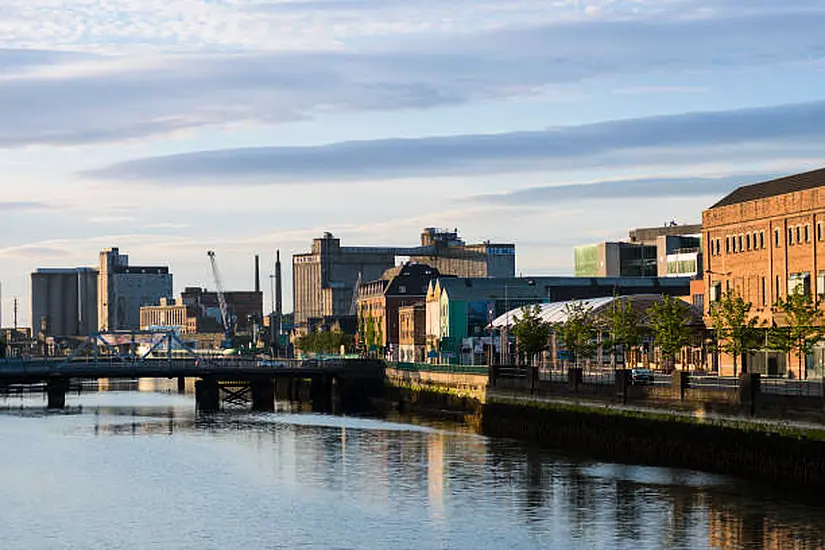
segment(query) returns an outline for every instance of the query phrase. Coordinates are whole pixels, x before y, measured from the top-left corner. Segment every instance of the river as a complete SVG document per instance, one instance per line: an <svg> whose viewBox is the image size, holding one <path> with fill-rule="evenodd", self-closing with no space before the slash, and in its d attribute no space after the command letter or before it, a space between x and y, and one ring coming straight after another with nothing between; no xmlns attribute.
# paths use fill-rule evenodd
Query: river
<svg viewBox="0 0 825 550"><path fill-rule="evenodd" d="M825 549L825 506L801 502L748 482L690 471L612 464L478 436L460 424L394 416L379 418L327 416L293 410L289 404L279 403L279 412L264 414L234 411L205 416L195 414L193 396L174 394L166 381L142 381L139 387L118 391L94 391L68 395L66 411L47 413L41 394L0 397L0 546L4 549L264 549L279 548L472 549L589 548L624 549L773 548Z"/></svg>

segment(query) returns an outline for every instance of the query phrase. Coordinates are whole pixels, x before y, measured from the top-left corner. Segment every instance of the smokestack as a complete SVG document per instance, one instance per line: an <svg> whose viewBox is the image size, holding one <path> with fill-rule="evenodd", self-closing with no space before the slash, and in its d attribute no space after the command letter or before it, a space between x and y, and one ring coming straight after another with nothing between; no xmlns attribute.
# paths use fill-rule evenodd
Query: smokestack
<svg viewBox="0 0 825 550"><path fill-rule="evenodd" d="M255 292L261 292L260 281L260 272L259 259L259 255L254 255L254 264Z"/></svg>
<svg viewBox="0 0 825 550"><path fill-rule="evenodd" d="M276 252L275 277L276 288L275 291L275 310L277 327L276 325L277 334L281 334L282 303L282 278L281 271L280 252L278 249Z"/></svg>

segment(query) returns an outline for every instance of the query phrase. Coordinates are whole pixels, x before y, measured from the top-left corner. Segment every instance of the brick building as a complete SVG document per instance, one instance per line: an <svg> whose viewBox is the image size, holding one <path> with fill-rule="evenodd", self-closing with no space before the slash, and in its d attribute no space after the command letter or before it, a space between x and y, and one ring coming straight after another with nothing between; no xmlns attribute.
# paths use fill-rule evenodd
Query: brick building
<svg viewBox="0 0 825 550"><path fill-rule="evenodd" d="M781 325L783 320L772 312L772 305L799 287L815 299L825 299L825 168L813 171L740 187L703 212L704 264L704 303L706 320L709 324L709 307L726 292L736 292L752 304L751 313L769 325ZM779 374L785 369L780 360L767 354L757 354L751 358L751 371ZM807 361L810 368L821 369L823 356L821 348ZM768 360L770 365L759 362Z"/></svg>
<svg viewBox="0 0 825 550"><path fill-rule="evenodd" d="M424 302L418 302L411 305L399 307L398 313L399 321L399 360L403 362L425 362L426 334L426 308Z"/></svg>
<svg viewBox="0 0 825 550"><path fill-rule="evenodd" d="M383 350L391 360L399 360L399 308L425 301L429 282L439 277L439 271L428 265L408 263L388 270L379 279L361 284L358 290L358 309L359 343L369 351Z"/></svg>

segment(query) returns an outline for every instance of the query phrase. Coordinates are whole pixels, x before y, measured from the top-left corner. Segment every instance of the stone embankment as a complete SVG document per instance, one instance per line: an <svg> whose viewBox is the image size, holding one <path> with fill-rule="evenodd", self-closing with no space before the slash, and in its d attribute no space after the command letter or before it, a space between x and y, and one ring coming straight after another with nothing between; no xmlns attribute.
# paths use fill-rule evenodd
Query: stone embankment
<svg viewBox="0 0 825 550"><path fill-rule="evenodd" d="M389 367L385 370L387 386L383 401L402 410L462 417L484 435L517 439L546 447L585 452L602 460L692 469L753 479L776 485L820 494L825 488L825 425L819 421L805 422L777 419L783 406L762 401L751 381L744 378L739 391L688 390L680 376L675 376L672 386L663 388L654 396L646 395L655 389L630 386L620 372L617 384L599 389L575 387L581 376L571 373L569 382L552 387L535 382L495 380L496 386L489 385L487 375L400 370ZM814 403L814 414L823 412L820 400ZM761 419L756 412L770 413Z"/></svg>

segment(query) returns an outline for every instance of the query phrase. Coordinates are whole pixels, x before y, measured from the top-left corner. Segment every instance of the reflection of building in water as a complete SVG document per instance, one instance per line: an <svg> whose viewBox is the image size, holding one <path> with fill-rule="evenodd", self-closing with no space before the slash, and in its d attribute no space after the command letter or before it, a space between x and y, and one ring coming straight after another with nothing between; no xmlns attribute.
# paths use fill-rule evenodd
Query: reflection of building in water
<svg viewBox="0 0 825 550"><path fill-rule="evenodd" d="M430 517L433 519L443 519L444 515L444 480L445 476L444 465L444 434L439 432L430 435L428 439L428 460L427 464L428 480L428 498L430 506Z"/></svg>
<svg viewBox="0 0 825 550"><path fill-rule="evenodd" d="M778 521L774 518L766 517L763 511L755 510L725 508L720 510L714 508L711 502L709 526L709 547L720 550L732 548L753 548L763 550L779 550L792 549L821 550L825 549L825 533L812 526Z"/></svg>

